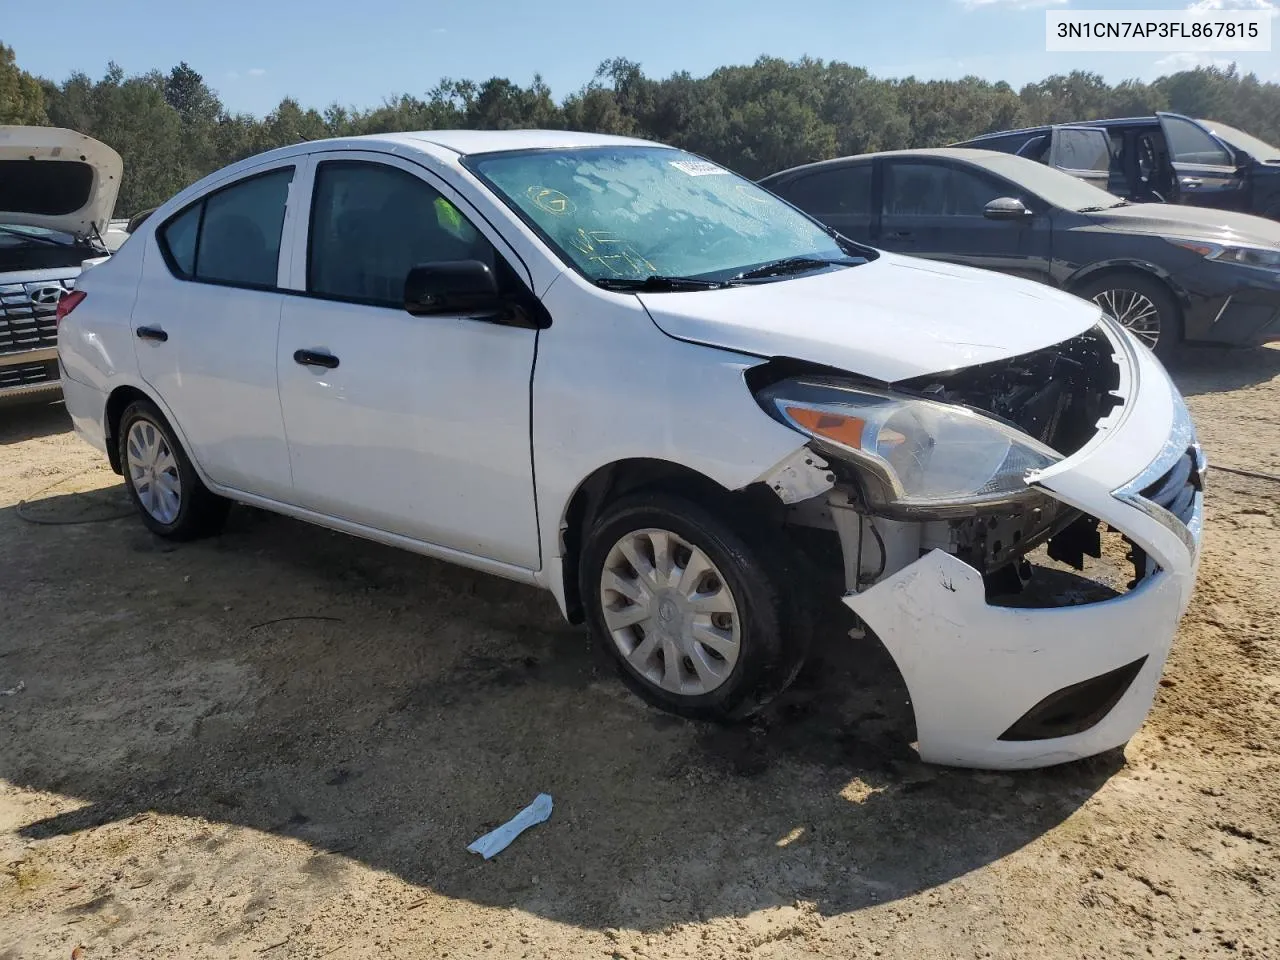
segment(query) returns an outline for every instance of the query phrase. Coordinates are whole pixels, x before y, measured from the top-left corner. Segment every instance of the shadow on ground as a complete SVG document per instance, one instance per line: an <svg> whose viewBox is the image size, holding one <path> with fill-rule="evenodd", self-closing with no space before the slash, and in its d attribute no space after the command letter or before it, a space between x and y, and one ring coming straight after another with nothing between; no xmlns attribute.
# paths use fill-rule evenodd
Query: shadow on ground
<svg viewBox="0 0 1280 960"><path fill-rule="evenodd" d="M181 547L154 539L134 519L56 527L25 524L11 508L0 510L0 623L0 688L21 677L27 689L0 704L0 776L16 785L82 799L86 806L20 827L24 838L62 836L155 810L291 836L451 897L522 910L585 928L662 926L807 900L831 915L940 885L1019 849L1068 817L1124 762L1117 754L1062 768L1013 776L953 771L921 765L910 748L913 724L902 683L879 645L851 640L834 620L825 625L815 658L790 694L752 725L730 729L684 723L647 708L629 695L582 633L563 624L548 594L240 507L222 537ZM464 850L467 843L517 812L541 790L555 797L555 815L487 864ZM99 515L120 503L121 487L49 498L31 506L46 518Z"/></svg>
<svg viewBox="0 0 1280 960"><path fill-rule="evenodd" d="M16 444L24 441L66 432L71 429L71 422L64 403L60 401L52 403L12 403L0 404L0 445Z"/></svg>
<svg viewBox="0 0 1280 960"><path fill-rule="evenodd" d="M1169 366L1170 373L1184 396L1231 392L1270 381L1280 375L1280 349L1269 347L1238 349L1207 347L1187 347Z"/></svg>

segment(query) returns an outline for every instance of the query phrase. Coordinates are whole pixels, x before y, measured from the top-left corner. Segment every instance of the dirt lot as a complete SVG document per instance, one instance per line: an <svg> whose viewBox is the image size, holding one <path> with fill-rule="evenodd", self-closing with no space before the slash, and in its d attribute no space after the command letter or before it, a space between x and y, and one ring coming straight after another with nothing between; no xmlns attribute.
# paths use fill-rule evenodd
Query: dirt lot
<svg viewBox="0 0 1280 960"><path fill-rule="evenodd" d="M1280 545L1280 484L1213 473L1202 578L1149 722L1123 754L1021 776L932 769L916 761L904 688L880 649L831 632L795 691L751 729L723 731L666 719L629 696L581 633L562 624L549 595L242 508L219 539L179 548L153 539L127 510L120 479L72 435L58 405L0 413L0 694L0 732L0 960L83 957L173 958L434 957L967 957L1280 956ZM1213 463L1280 473L1280 350L1190 355L1177 372ZM464 848L543 792L554 795L554 816L489 863Z"/></svg>

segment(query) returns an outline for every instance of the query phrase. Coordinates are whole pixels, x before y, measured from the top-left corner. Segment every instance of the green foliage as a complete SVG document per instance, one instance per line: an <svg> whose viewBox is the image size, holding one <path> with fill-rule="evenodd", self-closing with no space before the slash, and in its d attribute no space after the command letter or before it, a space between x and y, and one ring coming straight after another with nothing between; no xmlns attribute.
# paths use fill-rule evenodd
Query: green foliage
<svg viewBox="0 0 1280 960"><path fill-rule="evenodd" d="M59 84L34 78L17 67L12 50L0 44L0 123L47 123L72 128L102 140L121 152L126 168L116 215L127 215L157 204L196 179L238 159L303 140L413 130L453 128L561 128L639 136L691 149L751 177L822 158L891 149L939 146L991 131L1053 122L1147 115L1163 109L1231 124L1280 144L1280 86L1230 69L1202 68L1166 76L1148 85L1133 79L1111 86L1098 74L1076 71L1026 85L1021 91L976 77L942 81L876 78L855 65L804 58L794 63L764 56L751 65L721 67L701 79L682 71L663 79L647 78L639 64L622 58L606 59L586 85L557 103L540 75L527 87L500 76L480 82L444 78L422 97L402 92L369 109L333 104L320 111L287 97L265 117L229 113L198 72L184 62L167 72L128 77L113 63L98 82L79 72Z"/></svg>

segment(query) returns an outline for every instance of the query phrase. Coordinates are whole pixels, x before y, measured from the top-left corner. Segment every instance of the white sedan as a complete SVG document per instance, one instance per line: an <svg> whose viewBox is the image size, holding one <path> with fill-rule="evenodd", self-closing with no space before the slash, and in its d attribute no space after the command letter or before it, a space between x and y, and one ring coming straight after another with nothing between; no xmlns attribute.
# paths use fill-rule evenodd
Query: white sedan
<svg viewBox="0 0 1280 960"><path fill-rule="evenodd" d="M891 652L909 689L924 760L990 768L1043 766L1122 746L1143 722L1197 573L1205 464L1183 401L1156 358L1092 304L1031 282L884 253L848 242L751 182L697 156L652 142L560 132L427 132L303 143L245 160L205 178L160 207L112 258L91 268L60 307L59 351L67 403L79 434L107 454L152 532L178 540L214 533L234 500L551 590L568 620L588 623L635 692L684 716L726 720L749 715L785 689L803 663L816 604L840 599ZM1050 555L1080 566L1108 524L1131 541L1136 582L1107 600L1017 601L1032 551L1047 542Z"/></svg>

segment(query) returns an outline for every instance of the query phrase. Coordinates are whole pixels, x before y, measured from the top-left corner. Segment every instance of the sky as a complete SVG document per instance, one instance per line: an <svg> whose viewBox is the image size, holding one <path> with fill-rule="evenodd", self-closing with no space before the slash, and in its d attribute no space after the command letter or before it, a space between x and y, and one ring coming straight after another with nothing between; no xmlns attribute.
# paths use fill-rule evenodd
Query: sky
<svg viewBox="0 0 1280 960"><path fill-rule="evenodd" d="M395 93L424 95L443 77L481 81L498 75L526 85L540 72L557 99L584 86L603 59L621 56L640 63L647 76L662 77L684 69L699 77L722 65L750 63L761 55L845 61L885 77L955 78L970 74L1019 86L1050 74L1085 68L1113 81L1133 77L1145 80L1202 63L1235 61L1264 80L1280 81L1280 53L1045 53L1045 8L1178 10L1190 6L1280 9L1280 0L841 0L810 0L793 6L772 0L659 0L587 2L572 0L201 0L60 0L56 30L45 5L25 0L0 0L0 40L14 48L21 68L59 82L78 69L97 79L113 59L129 74L168 68L184 60L201 73L231 111L266 114L286 95L305 106L374 106ZM1272 24L1280 45L1280 22Z"/></svg>

